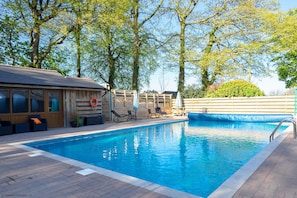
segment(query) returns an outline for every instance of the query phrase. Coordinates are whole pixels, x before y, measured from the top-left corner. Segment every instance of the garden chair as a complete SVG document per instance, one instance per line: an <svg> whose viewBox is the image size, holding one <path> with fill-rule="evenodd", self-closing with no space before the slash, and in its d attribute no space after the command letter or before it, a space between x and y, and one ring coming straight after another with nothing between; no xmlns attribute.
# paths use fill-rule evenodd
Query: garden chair
<svg viewBox="0 0 297 198"><path fill-rule="evenodd" d="M13 126L11 122L9 121L1 121L0 119L0 135L6 135L13 134Z"/></svg>
<svg viewBox="0 0 297 198"><path fill-rule="evenodd" d="M48 126L47 125L47 120L43 118L42 119L40 115L30 115L29 118L30 127L31 131L35 132L36 131L47 131Z"/></svg>
<svg viewBox="0 0 297 198"><path fill-rule="evenodd" d="M152 112L151 109L148 109L148 117L150 118L154 118L159 117L157 114Z"/></svg>
<svg viewBox="0 0 297 198"><path fill-rule="evenodd" d="M128 110L128 117L129 115L130 119L132 119L136 120L137 118L136 119L136 114L132 114L132 111L130 110Z"/></svg>

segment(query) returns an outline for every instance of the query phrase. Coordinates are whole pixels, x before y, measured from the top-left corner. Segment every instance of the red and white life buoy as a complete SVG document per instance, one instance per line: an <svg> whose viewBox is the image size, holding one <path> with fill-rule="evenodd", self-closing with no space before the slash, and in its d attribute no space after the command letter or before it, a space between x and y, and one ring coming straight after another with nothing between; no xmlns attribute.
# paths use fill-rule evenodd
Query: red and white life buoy
<svg viewBox="0 0 297 198"><path fill-rule="evenodd" d="M90 99L90 103L91 107L95 108L98 104L98 102L97 98L93 97Z"/></svg>

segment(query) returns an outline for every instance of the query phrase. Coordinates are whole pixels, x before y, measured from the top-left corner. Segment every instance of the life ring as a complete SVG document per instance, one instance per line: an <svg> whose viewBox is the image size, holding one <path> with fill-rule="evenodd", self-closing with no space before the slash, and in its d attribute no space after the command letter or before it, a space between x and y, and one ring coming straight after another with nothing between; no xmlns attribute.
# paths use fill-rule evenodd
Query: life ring
<svg viewBox="0 0 297 198"><path fill-rule="evenodd" d="M92 97L89 102L90 102L91 107L95 108L98 104L98 102L97 98L93 97Z"/></svg>

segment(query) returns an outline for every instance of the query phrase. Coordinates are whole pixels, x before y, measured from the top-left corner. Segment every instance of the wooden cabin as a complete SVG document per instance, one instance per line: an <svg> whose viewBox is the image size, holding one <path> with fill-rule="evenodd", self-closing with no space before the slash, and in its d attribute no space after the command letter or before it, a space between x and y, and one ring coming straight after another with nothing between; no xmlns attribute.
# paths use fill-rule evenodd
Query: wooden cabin
<svg viewBox="0 0 297 198"><path fill-rule="evenodd" d="M5 120L10 121L14 124L28 122L28 116L37 114L47 119L48 125L49 128L60 127L66 127L70 126L70 121L74 120L78 117L89 117L102 115L102 97L107 90L102 86L90 79L64 76L54 70L50 70L4 65L0 65L0 120Z"/></svg>

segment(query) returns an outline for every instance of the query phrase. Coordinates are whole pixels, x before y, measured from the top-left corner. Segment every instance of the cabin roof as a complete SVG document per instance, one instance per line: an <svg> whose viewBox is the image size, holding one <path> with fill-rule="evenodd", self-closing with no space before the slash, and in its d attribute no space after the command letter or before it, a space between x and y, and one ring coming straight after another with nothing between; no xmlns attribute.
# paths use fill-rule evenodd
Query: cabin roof
<svg viewBox="0 0 297 198"><path fill-rule="evenodd" d="M105 88L89 78L80 78L74 77L64 76L55 70L40 69L17 66L1 65L0 63L0 84L9 84L35 86L59 87L64 89L71 88L77 88L84 89L82 88L91 89L97 89L104 90Z"/></svg>

